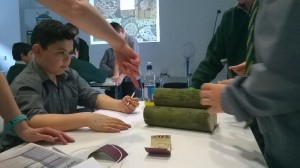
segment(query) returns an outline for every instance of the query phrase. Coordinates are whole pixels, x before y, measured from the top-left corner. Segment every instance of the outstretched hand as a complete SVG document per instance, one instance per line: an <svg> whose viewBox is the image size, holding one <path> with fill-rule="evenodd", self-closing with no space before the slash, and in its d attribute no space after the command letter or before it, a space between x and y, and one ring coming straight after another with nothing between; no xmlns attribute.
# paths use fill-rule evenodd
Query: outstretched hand
<svg viewBox="0 0 300 168"><path fill-rule="evenodd" d="M33 142L44 141L52 143L54 143L57 141L61 142L63 144L67 144L71 142L74 142L75 140L66 134L61 131L53 129L48 127L40 128L35 128L35 129L28 126L24 127L21 128L23 129L15 129L16 132L18 136L27 142ZM14 127L18 127L19 124Z"/></svg>
<svg viewBox="0 0 300 168"><path fill-rule="evenodd" d="M116 61L120 68L122 72L123 73L129 77L133 83L136 89L139 89L140 87L140 86L136 78L139 76L139 70L140 58L126 43L124 46L118 49L115 49L114 47L114 52L116 57Z"/></svg>
<svg viewBox="0 0 300 168"><path fill-rule="evenodd" d="M127 124L121 120L116 118L107 116L105 115L94 113L89 113L88 122L88 127L95 131L100 132L107 132L114 133L119 132L124 130L128 130L131 126L128 124Z"/></svg>

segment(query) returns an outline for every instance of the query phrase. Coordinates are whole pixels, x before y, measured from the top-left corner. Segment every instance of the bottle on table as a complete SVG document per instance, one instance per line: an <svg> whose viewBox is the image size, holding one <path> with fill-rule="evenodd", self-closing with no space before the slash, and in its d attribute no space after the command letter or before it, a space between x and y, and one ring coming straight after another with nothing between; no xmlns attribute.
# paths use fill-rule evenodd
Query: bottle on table
<svg viewBox="0 0 300 168"><path fill-rule="evenodd" d="M146 107L148 105L152 105L153 103L153 96L154 90L156 85L155 74L153 71L152 63L150 62L148 62L147 65L147 70L144 76L144 94L143 94Z"/></svg>

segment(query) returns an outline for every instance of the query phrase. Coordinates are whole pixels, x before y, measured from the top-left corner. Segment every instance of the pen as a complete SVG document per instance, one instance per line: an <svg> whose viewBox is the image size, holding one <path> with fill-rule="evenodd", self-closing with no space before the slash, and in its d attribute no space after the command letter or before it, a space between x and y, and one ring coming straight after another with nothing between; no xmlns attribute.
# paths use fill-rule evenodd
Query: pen
<svg viewBox="0 0 300 168"><path fill-rule="evenodd" d="M133 92L133 95L132 93L131 97L132 99L135 94L135 92ZM130 102L128 102L127 104L128 106Z"/></svg>

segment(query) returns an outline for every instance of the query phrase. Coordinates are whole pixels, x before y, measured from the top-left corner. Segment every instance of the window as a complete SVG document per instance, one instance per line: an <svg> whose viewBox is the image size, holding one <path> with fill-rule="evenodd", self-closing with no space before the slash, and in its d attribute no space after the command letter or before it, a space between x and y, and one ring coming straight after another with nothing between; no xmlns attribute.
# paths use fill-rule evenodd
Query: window
<svg viewBox="0 0 300 168"><path fill-rule="evenodd" d="M117 22L122 25L128 35L132 36L136 38L138 42L160 42L159 19L159 0L90 0L90 2L104 17L108 22ZM107 43L101 40L95 38L91 35L91 44L102 44Z"/></svg>

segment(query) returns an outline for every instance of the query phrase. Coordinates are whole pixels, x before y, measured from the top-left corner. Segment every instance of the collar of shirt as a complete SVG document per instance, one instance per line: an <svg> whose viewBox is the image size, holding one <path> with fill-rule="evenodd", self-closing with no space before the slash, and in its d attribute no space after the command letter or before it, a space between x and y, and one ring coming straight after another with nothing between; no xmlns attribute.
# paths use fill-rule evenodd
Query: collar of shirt
<svg viewBox="0 0 300 168"><path fill-rule="evenodd" d="M15 64L25 64L25 65L27 64L23 61L15 61Z"/></svg>

